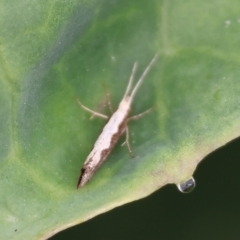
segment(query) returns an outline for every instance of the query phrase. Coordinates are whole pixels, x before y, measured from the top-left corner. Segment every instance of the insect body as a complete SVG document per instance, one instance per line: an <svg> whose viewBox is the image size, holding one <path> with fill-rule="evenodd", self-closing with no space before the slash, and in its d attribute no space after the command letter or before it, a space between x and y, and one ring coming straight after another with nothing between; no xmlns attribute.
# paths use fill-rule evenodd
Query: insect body
<svg viewBox="0 0 240 240"><path fill-rule="evenodd" d="M97 112L93 111L85 106L77 99L78 104L85 110L93 114L93 116L97 116L105 119L109 119L95 143L93 148L86 160L81 170L80 176L78 181L77 188L83 187L92 177L96 171L105 160L115 145L122 134L126 132L126 143L131 156L133 156L131 148L129 142L129 132L127 124L130 120L137 119L143 115L149 112L151 109L144 112L135 116L128 118L131 108L131 104L137 91L144 79L150 69L156 60L157 56L156 54L154 57L146 68L135 86L131 92L131 90L134 77L137 67L137 62L135 62L132 71L127 88L124 95L122 100L119 105L118 109L114 112L110 118L107 116ZM109 108L112 109L108 94L107 95Z"/></svg>

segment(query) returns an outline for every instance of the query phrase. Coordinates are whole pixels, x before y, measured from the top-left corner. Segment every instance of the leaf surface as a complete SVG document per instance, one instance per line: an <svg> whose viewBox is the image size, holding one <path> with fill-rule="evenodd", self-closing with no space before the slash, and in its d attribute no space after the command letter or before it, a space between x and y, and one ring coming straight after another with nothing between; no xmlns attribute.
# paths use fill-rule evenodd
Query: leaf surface
<svg viewBox="0 0 240 240"><path fill-rule="evenodd" d="M0 5L0 132L0 171L1 175L0 188L0 230L2 239L44 239L65 228L87 220L120 205L146 196L169 183L178 183L187 179L192 175L198 163L210 152L239 136L240 98L240 52L239 48L240 36L239 1L232 0L208 1L142 1L109 0L87 1L53 1L45 2L37 0L11 1L1 0ZM75 190L81 167L106 121L99 119L89 120L90 114L79 108L75 101L76 96L89 108L108 114L108 110L103 107L105 98L102 84L106 85L115 109L123 96L134 62L138 61L137 79L157 52L159 57L138 92L132 106L132 114L139 114L154 105L154 110L146 116L130 123L131 143L136 158L131 159L126 148L121 147L124 137L119 142L110 156L88 184L80 190Z"/></svg>

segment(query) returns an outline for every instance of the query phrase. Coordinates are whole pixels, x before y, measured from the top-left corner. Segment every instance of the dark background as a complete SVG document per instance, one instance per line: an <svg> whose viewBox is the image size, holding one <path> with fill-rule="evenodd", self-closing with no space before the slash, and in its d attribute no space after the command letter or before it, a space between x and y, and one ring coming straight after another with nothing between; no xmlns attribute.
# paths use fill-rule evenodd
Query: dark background
<svg viewBox="0 0 240 240"><path fill-rule="evenodd" d="M78 239L97 240L101 239L112 240L144 239L151 240L157 239L166 240L174 240L178 239L185 240L240 240L240 176L239 172L240 168L240 137L207 156L199 165L194 174L196 182L196 187L194 191L188 194L184 194L178 191L176 185L168 185L148 197L117 208L104 214L98 216L80 225L71 228L57 234L50 240L73 240Z"/></svg>

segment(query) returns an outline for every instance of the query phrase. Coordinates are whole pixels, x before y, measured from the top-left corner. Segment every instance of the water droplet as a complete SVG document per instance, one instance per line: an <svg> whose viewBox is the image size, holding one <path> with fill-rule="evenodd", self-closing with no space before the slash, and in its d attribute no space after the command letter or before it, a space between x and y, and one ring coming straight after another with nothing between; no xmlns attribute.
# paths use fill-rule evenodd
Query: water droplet
<svg viewBox="0 0 240 240"><path fill-rule="evenodd" d="M191 179L190 177L187 181L177 184L177 186L180 192L181 191L183 193L190 193L194 189L196 185L195 180L192 176Z"/></svg>

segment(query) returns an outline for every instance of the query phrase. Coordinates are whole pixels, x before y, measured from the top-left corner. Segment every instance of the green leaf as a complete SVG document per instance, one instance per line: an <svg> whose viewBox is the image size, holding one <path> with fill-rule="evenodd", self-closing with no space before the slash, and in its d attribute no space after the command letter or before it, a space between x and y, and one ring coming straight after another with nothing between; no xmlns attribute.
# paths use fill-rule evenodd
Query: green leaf
<svg viewBox="0 0 240 240"><path fill-rule="evenodd" d="M206 155L239 135L240 99L240 53L239 46L240 36L239 1L231 0L210 1L205 0L191 1L134 1L118 0L78 1L0 0L0 104L0 158L1 179L0 184L0 230L2 239L44 239L65 228L87 220L120 205L146 196L168 183L178 183L190 177L197 165ZM126 88L133 64L137 60L139 64L137 75L138 78L156 52L160 56L149 73L136 96L132 109L132 114L136 114L145 110L154 105L154 111L140 120L130 123L131 143L136 159L131 159L126 148L120 146L124 138L120 140L112 153L90 182L83 189L75 190L80 169L100 132L106 122L96 118L90 121L90 115L78 107L74 99L77 96L87 107L109 114L102 106L105 97L102 84L106 84L115 109L121 99Z"/></svg>

